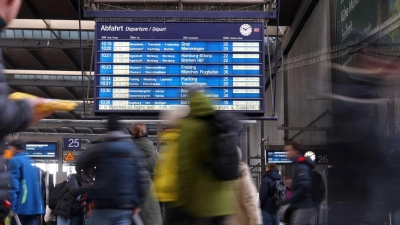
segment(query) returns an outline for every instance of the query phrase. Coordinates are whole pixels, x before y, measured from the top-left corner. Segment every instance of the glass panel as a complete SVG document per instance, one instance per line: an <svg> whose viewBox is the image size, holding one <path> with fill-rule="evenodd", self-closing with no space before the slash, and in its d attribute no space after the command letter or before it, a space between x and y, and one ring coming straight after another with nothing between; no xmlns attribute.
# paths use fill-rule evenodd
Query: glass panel
<svg viewBox="0 0 400 225"><path fill-rule="evenodd" d="M25 38L33 38L33 34L32 30L25 30L23 31L24 37Z"/></svg>
<svg viewBox="0 0 400 225"><path fill-rule="evenodd" d="M71 31L70 34L71 39L78 40L79 40L79 32L77 31Z"/></svg>
<svg viewBox="0 0 400 225"><path fill-rule="evenodd" d="M41 30L33 30L33 36L34 38L43 39L42 32Z"/></svg>
<svg viewBox="0 0 400 225"><path fill-rule="evenodd" d="M94 39L94 32L89 32L89 39L92 40Z"/></svg>
<svg viewBox="0 0 400 225"><path fill-rule="evenodd" d="M14 38L14 31L12 30L6 30L5 32L5 36L8 38Z"/></svg>
<svg viewBox="0 0 400 225"><path fill-rule="evenodd" d="M49 31L45 30L43 31L42 32L43 38L46 39L52 39L52 33Z"/></svg>
<svg viewBox="0 0 400 225"><path fill-rule="evenodd" d="M61 33L61 39L70 39L70 36L69 31L63 31L59 32Z"/></svg>
<svg viewBox="0 0 400 225"><path fill-rule="evenodd" d="M23 31L21 30L14 30L15 38L23 38L24 36L23 35Z"/></svg>

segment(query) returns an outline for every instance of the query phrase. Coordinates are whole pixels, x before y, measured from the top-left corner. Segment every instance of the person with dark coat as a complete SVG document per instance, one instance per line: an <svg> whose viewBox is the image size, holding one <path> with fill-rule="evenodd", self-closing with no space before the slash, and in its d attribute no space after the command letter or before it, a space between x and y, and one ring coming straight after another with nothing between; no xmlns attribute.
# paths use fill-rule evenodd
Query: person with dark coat
<svg viewBox="0 0 400 225"><path fill-rule="evenodd" d="M0 63L0 143L4 143L3 139L10 133L21 131L26 129L30 125L49 115L49 114L38 113L34 110L36 106L44 103L44 100L39 98L30 100L11 101L6 97L9 93L9 88L7 84L7 78L3 71L4 67L2 63ZM22 1L23 0L0 0L0 32L2 32L6 27L18 14ZM9 198L9 188L8 184L9 178L5 168L5 163L3 157L0 157L0 205L2 207L4 201ZM0 222L2 221L7 214L5 209L7 208L1 207ZM3 155L3 150L7 146L0 146L0 155ZM2 55L0 51L0 62L2 62Z"/></svg>
<svg viewBox="0 0 400 225"><path fill-rule="evenodd" d="M116 224L123 225L131 225L132 221L132 215L140 212L146 195L148 190L148 173L143 155L138 147L133 142L130 136L123 131L123 127L118 121L118 117L110 116L108 123L108 134L103 141L89 147L90 148L82 152L81 156L77 159L76 166L76 171L91 167L96 168L94 175L95 179L92 187L89 188L88 194L94 202L93 210L90 220L90 225L112 225Z"/></svg>
<svg viewBox="0 0 400 225"><path fill-rule="evenodd" d="M72 174L69 179L65 187L67 191L61 198L57 203L55 210L54 209L53 214L57 216L57 225L83 225L83 212L82 205L80 200L80 196L88 192L89 188L88 186L92 181L90 177L90 173L91 169L85 169L77 174Z"/></svg>
<svg viewBox="0 0 400 225"><path fill-rule="evenodd" d="M290 142L285 144L285 150L287 153L289 159L293 161L293 170L291 190L292 190L292 196L290 200L290 205L288 211L290 214L290 225L310 225L314 219L317 212L317 204L313 201L311 192L312 182L311 173L315 166L315 164L310 158L304 157L302 153L302 149L301 145L295 142Z"/></svg>
<svg viewBox="0 0 400 225"><path fill-rule="evenodd" d="M266 173L263 178L261 186L259 196L260 194L260 206L262 210L263 221L263 225L279 225L280 221L279 217L277 215L277 207L272 202L273 197L274 197L276 182L282 179L281 175L280 175L275 163L268 163L266 169Z"/></svg>
<svg viewBox="0 0 400 225"><path fill-rule="evenodd" d="M148 137L147 128L145 124L140 123L132 125L131 129L134 139L134 143L137 145L144 155L147 163L147 168L149 172L149 177L148 177L150 185L145 197L144 203L142 209L140 213L140 217L142 218L144 225L162 225L163 221L162 222L161 208L159 202L151 196L151 189L154 189L154 185L152 181L151 182L152 175L155 169L158 159L158 154L155 150L153 143Z"/></svg>

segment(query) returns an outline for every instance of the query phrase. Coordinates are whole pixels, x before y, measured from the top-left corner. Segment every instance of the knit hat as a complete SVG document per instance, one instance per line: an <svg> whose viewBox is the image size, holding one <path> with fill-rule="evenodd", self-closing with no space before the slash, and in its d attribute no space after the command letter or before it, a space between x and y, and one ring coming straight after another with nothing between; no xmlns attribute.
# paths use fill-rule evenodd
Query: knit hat
<svg viewBox="0 0 400 225"><path fill-rule="evenodd" d="M159 118L164 121L165 124L171 126L178 126L180 122L180 120L188 116L190 112L190 107L188 106L183 105L181 106L176 106L171 110L166 110L161 112Z"/></svg>

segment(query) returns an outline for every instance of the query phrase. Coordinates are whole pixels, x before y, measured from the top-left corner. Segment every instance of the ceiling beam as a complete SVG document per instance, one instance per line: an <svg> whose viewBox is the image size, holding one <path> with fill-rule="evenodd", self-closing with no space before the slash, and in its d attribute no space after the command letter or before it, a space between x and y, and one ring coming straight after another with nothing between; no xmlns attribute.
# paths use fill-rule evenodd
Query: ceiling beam
<svg viewBox="0 0 400 225"><path fill-rule="evenodd" d="M79 87L83 86L81 81L63 80L57 80L31 79L33 80L25 79L18 79L8 78L8 82L7 80L9 86L26 86L45 87ZM88 86L88 81L84 81L84 85Z"/></svg>
<svg viewBox="0 0 400 225"><path fill-rule="evenodd" d="M8 65L11 69L15 69L16 67L16 65L5 53L3 57L3 62Z"/></svg>
<svg viewBox="0 0 400 225"><path fill-rule="evenodd" d="M77 96L74 91L71 87L65 87L65 89L72 97L72 98L76 100L77 99L76 95Z"/></svg>
<svg viewBox="0 0 400 225"><path fill-rule="evenodd" d="M70 5L71 5L74 10L76 14L78 19L79 19L79 8L77 7L80 7L77 0L69 0Z"/></svg>
<svg viewBox="0 0 400 225"><path fill-rule="evenodd" d="M47 68L47 66L44 62L39 56L37 53L32 50L28 50L29 53L36 61L42 68L46 70Z"/></svg>
<svg viewBox="0 0 400 225"><path fill-rule="evenodd" d="M17 49L27 49L25 48L34 49L38 49L42 48L51 49L78 49L80 48L80 44L79 40L68 40L60 42L58 39L50 39L50 45L47 45L47 40L28 39L16 38L4 38L0 43L0 47L7 48L8 50ZM83 40L82 48L85 50L92 49L92 42Z"/></svg>
<svg viewBox="0 0 400 225"><path fill-rule="evenodd" d="M76 70L80 70L80 69L78 64L70 52L66 49L62 49L63 52L70 62L72 63Z"/></svg>
<svg viewBox="0 0 400 225"><path fill-rule="evenodd" d="M38 14L36 9L35 8L29 0L23 0L23 1L25 5L29 10L34 17L37 18L38 18Z"/></svg>
<svg viewBox="0 0 400 225"><path fill-rule="evenodd" d="M36 87L45 95L45 97L50 99L53 98L51 94L48 90L48 89L45 88L47 87L40 86Z"/></svg>

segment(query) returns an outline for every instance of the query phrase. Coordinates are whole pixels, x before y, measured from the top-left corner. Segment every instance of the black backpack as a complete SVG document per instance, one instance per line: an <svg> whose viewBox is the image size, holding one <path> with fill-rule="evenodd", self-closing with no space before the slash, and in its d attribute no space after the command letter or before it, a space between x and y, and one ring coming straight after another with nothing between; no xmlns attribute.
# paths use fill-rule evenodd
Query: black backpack
<svg viewBox="0 0 400 225"><path fill-rule="evenodd" d="M325 194L326 190L325 184L321 174L318 172L314 170L312 171L311 172L312 184L311 191L312 197L314 202L319 205L323 202L325 198Z"/></svg>
<svg viewBox="0 0 400 225"><path fill-rule="evenodd" d="M286 200L286 186L283 180L277 180L276 182L275 180L275 185L274 194L272 200L272 204L275 209L279 208L278 207L282 202Z"/></svg>
<svg viewBox="0 0 400 225"><path fill-rule="evenodd" d="M208 166L216 178L221 181L228 181L235 180L239 178L239 165L238 144L239 121L232 115L228 113L224 112L216 111L214 114L201 118L205 121L211 126L212 132L212 146L213 155L212 160Z"/></svg>
<svg viewBox="0 0 400 225"><path fill-rule="evenodd" d="M56 185L53 190L50 194L49 199L49 207L52 211L53 210L55 209L58 202L67 191L68 191L66 187L67 181L63 181L63 182Z"/></svg>

